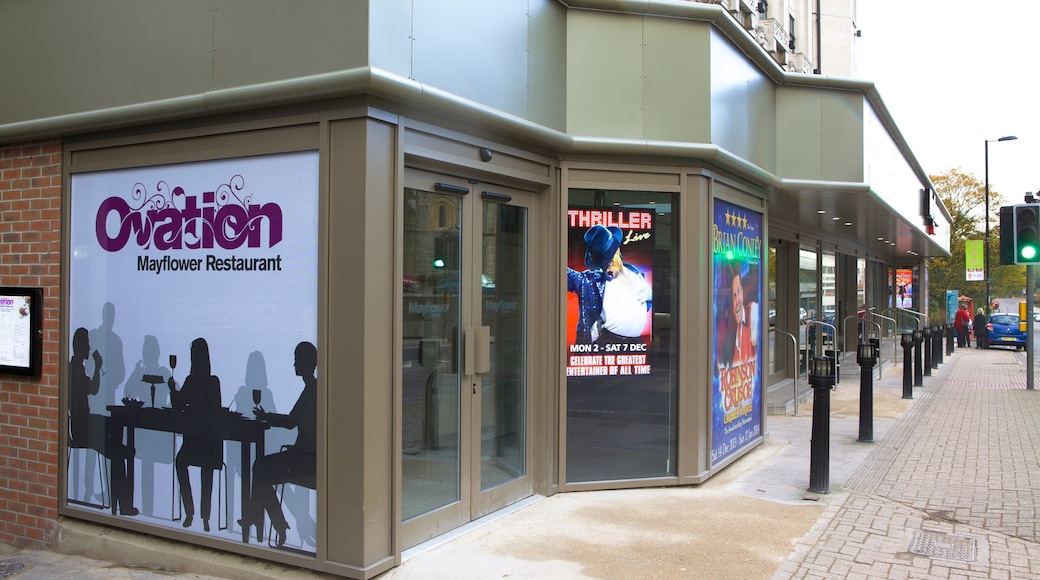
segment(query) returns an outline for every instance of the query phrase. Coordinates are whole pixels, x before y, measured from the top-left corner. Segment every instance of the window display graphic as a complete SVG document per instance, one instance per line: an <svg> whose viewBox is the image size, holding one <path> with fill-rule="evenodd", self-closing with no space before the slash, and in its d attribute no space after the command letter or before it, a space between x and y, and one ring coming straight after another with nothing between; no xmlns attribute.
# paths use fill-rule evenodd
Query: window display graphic
<svg viewBox="0 0 1040 580"><path fill-rule="evenodd" d="M712 250L714 269L714 336L712 394L712 436L711 462L714 466L761 436L762 394L761 298L762 290L762 214L715 199Z"/></svg>
<svg viewBox="0 0 1040 580"><path fill-rule="evenodd" d="M314 554L317 546L316 438L317 406L318 152L311 151L84 173L72 175L70 239L68 402L68 504L156 526L178 528L203 535Z"/></svg>
<svg viewBox="0 0 1040 580"><path fill-rule="evenodd" d="M897 298L897 302L896 307L901 308L913 308L913 286L912 282L913 270L908 268L896 268Z"/></svg>
<svg viewBox="0 0 1040 580"><path fill-rule="evenodd" d="M571 207L568 212L567 325L568 341L567 376L598 376L649 375L651 370L650 360L652 312L652 262L654 243L654 215L653 211L618 208L608 210Z"/></svg>

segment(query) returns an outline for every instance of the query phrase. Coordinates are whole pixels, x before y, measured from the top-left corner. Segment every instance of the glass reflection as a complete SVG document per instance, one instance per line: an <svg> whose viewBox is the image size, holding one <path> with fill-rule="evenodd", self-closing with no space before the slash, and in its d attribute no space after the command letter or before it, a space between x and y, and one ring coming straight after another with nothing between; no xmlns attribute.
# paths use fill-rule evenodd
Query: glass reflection
<svg viewBox="0 0 1040 580"><path fill-rule="evenodd" d="M460 378L459 374L460 308L461 204L457 197L405 188L403 275L402 433L402 519L407 520L460 500L460 441L459 408Z"/></svg>
<svg viewBox="0 0 1040 580"><path fill-rule="evenodd" d="M481 280L482 323L491 328L491 371L481 375L480 489L486 490L522 476L526 473L525 459L526 339L526 290L527 284L526 253L527 209L488 202L483 203L482 269Z"/></svg>

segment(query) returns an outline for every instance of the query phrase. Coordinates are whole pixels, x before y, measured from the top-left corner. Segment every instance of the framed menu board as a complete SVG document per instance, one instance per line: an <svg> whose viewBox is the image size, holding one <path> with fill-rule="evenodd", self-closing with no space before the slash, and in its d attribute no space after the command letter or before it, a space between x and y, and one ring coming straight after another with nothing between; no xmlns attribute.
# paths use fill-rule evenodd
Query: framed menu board
<svg viewBox="0 0 1040 580"><path fill-rule="evenodd" d="M10 287L0 287L0 373L34 376L40 376L42 363L42 305L43 293L42 288Z"/></svg>

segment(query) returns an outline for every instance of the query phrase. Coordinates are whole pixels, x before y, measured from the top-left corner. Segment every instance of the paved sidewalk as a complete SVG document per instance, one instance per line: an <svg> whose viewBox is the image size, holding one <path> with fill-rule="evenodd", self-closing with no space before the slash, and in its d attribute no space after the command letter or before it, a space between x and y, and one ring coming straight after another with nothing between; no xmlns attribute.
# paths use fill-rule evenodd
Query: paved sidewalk
<svg viewBox="0 0 1040 580"><path fill-rule="evenodd" d="M846 373L831 397L830 494L808 493L812 403L800 407L798 416L768 416L766 442L700 486L570 493L533 499L405 553L404 564L380 576L380 580L530 578L725 578L756 579L821 578L1040 578L1040 390L1025 390L1025 354L1008 350L958 349L913 392L913 400L902 399L902 365L888 366L874 385L874 443L858 442L859 384ZM172 543L118 531L107 531L104 558L130 564L150 557L150 567L181 571L184 577L267 578L320 577L300 570L287 571L263 562ZM179 575L46 552L0 550L0 562L27 562L30 568L10 577L20 580L37 580L64 577L149 578ZM66 549L90 554L90 541L79 541L79 550L66 541ZM118 536L136 542L121 550ZM165 553L178 554L167 563L160 558Z"/></svg>
<svg viewBox="0 0 1040 580"><path fill-rule="evenodd" d="M915 402L846 485L850 493L843 503L831 506L780 567L774 578L1040 578L1040 390L1026 390L1026 354L1004 349L958 349L922 388L914 390Z"/></svg>

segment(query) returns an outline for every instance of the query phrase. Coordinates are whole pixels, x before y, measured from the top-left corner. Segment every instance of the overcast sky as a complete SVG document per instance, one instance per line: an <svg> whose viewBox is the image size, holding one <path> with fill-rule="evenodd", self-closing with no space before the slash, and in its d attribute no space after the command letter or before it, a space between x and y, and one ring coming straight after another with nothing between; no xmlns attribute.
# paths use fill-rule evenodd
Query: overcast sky
<svg viewBox="0 0 1040 580"><path fill-rule="evenodd" d="M1018 136L1017 141L989 143L989 180L991 192L1000 192L1007 204L1022 203L1024 193L1040 191L1040 67L1037 63L1038 44L1029 24L1035 17L1031 3L982 2L975 0L859 0L857 24L862 33L858 43L858 68L853 76L874 82L901 131L925 171L932 176L957 167L985 182L985 141L1008 135Z"/></svg>

